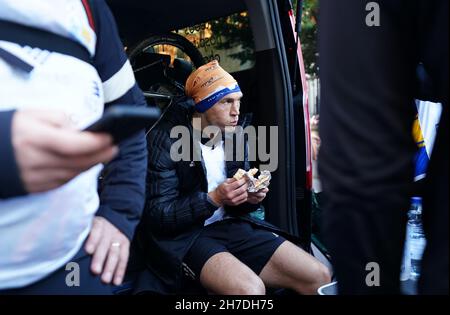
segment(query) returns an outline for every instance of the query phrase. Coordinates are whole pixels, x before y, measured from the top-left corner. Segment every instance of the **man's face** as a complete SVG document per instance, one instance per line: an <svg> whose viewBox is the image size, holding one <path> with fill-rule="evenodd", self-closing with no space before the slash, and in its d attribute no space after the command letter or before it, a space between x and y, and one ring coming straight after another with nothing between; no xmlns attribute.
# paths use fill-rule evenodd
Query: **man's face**
<svg viewBox="0 0 450 315"><path fill-rule="evenodd" d="M237 92L229 94L224 97L204 113L204 117L209 125L217 126L223 131L233 131L238 122L240 105L240 101L243 95L241 92Z"/></svg>

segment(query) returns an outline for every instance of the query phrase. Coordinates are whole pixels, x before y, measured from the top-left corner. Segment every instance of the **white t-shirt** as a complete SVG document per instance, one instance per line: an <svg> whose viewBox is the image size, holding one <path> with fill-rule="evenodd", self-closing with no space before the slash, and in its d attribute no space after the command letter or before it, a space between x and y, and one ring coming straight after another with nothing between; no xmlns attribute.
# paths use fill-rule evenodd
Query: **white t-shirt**
<svg viewBox="0 0 450 315"><path fill-rule="evenodd" d="M212 191L227 179L226 171L225 156L224 150L223 141L219 141L214 147L204 145L200 143L202 155L206 170L206 174L208 185L208 192ZM225 212L223 206L214 211L212 216L205 221L205 226L224 219Z"/></svg>
<svg viewBox="0 0 450 315"><path fill-rule="evenodd" d="M0 289L14 288L28 285L37 281L63 266L79 251L90 230L93 218L99 206L99 199L97 191L97 179L102 166L97 165L79 175L61 187L45 192L0 200ZM102 116L104 104L104 96L101 79L93 66L73 57L29 47L22 47L13 43L0 41L0 47L25 60L34 66L33 71L29 74L17 70L0 58L0 77L1 81L0 110L21 109L57 110L65 112L80 130ZM26 0L0 0L0 19L15 20L30 25L40 25L62 35L77 38L78 30L89 28L81 2L77 0L48 0L44 1ZM71 19L65 21L66 15L61 13L65 9L74 11ZM92 44L88 40L85 45L92 50Z"/></svg>

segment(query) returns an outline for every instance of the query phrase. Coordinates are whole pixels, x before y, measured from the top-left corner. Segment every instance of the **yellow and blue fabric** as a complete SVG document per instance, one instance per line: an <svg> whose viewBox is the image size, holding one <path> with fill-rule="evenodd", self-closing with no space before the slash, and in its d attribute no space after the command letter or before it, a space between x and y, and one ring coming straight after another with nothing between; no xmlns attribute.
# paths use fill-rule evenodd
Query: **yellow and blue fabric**
<svg viewBox="0 0 450 315"><path fill-rule="evenodd" d="M416 144L418 149L414 159L415 169L414 177L416 181L424 177L425 177L427 166L429 162L429 158L426 151L425 142L423 138L422 129L421 131L418 114L417 113L413 125L413 137Z"/></svg>
<svg viewBox="0 0 450 315"><path fill-rule="evenodd" d="M415 103L417 111L416 117L413 126L412 133L418 149L414 159L415 167L414 181L422 179L426 176L427 167L430 159L439 122L442 109L441 104L426 101L416 100Z"/></svg>
<svg viewBox="0 0 450 315"><path fill-rule="evenodd" d="M220 66L217 60L214 60L200 67L189 76L186 82L185 89L186 95L194 99L196 111L202 113L206 111L219 101L225 96L232 93L241 92L240 88L236 80L226 71Z"/></svg>

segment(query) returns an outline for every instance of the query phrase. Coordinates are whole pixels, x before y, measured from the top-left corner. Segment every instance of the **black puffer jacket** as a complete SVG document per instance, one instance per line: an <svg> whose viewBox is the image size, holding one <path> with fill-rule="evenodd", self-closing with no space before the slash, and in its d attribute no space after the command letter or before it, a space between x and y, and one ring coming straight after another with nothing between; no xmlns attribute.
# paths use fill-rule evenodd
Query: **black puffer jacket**
<svg viewBox="0 0 450 315"><path fill-rule="evenodd" d="M185 126L189 128L192 140L192 129L191 122L193 111L193 102L189 99L183 99L176 103L165 113L164 117L150 133L148 139L148 150L147 198L143 217L136 233L136 237L133 243L133 259L140 260L147 269L138 281L137 291L151 290L166 293L178 293L182 271L182 260L204 225L204 221L213 214L217 207L210 203L207 197L207 182L203 161L184 161L174 162L170 156L171 145L179 139L170 138L171 129L175 126ZM283 234L280 230L266 222L252 218L249 213L258 209L259 206L246 203L236 207L225 207L226 213L258 225L263 226L270 230ZM231 178L240 167L248 171L250 167L245 149L244 161L226 161L227 178ZM243 127L249 122L244 118ZM191 144L191 152L196 148ZM163 282L157 283L149 283L159 280ZM148 276L149 271L153 276Z"/></svg>

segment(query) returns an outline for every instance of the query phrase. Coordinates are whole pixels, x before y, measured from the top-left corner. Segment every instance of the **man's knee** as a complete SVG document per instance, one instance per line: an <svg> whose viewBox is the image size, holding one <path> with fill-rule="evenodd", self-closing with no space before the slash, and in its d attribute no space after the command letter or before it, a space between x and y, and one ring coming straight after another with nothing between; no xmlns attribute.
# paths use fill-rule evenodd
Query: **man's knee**
<svg viewBox="0 0 450 315"><path fill-rule="evenodd" d="M229 253L223 252L214 255L207 260L201 271L200 278L201 284L208 290L216 294L233 295L265 295L265 286L262 279L241 262Z"/></svg>
<svg viewBox="0 0 450 315"><path fill-rule="evenodd" d="M330 271L326 266L319 262L317 262L313 269L311 279L314 279L307 285L302 287L302 291L305 291L302 293L309 294L317 294L317 289L326 284L331 282L331 275Z"/></svg>
<svg viewBox="0 0 450 315"><path fill-rule="evenodd" d="M317 268L316 275L317 283L321 285L332 282L331 281L331 273L329 269L324 265L321 263L319 263Z"/></svg>
<svg viewBox="0 0 450 315"><path fill-rule="evenodd" d="M266 290L265 286L263 282L259 277L255 275L255 276L247 278L248 279L240 279L235 291L237 291L232 293L232 294L241 295L264 295L266 294Z"/></svg>

